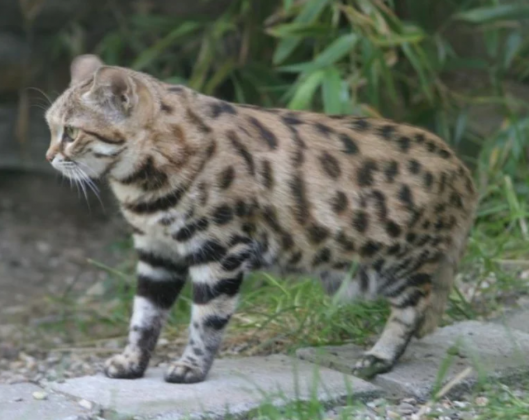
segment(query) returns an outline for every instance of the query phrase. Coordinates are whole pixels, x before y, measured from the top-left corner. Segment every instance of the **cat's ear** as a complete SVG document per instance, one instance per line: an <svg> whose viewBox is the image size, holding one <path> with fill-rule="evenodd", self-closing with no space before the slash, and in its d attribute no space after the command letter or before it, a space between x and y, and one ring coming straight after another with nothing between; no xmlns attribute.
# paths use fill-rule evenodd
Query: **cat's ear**
<svg viewBox="0 0 529 420"><path fill-rule="evenodd" d="M143 112L145 116L152 107L153 99L146 85L140 80L127 71L118 67L109 67L105 66L100 68L96 71L91 89L86 93L86 97L102 106L110 111L117 112L124 117L131 115L135 111Z"/></svg>
<svg viewBox="0 0 529 420"><path fill-rule="evenodd" d="M93 76L96 71L104 65L104 64L96 55L87 54L76 57L72 62L70 68L71 80L70 84L71 86L87 80Z"/></svg>

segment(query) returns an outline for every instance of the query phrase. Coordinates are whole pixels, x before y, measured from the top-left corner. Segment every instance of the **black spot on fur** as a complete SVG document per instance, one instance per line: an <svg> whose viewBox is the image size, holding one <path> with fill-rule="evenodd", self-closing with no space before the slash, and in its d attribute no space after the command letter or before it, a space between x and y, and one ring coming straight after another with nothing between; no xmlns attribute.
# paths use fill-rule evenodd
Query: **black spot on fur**
<svg viewBox="0 0 529 420"><path fill-rule="evenodd" d="M216 101L210 105L210 116L215 119L222 115L223 114L228 114L235 115L238 113L237 112L236 108L232 105L226 102L222 101Z"/></svg>
<svg viewBox="0 0 529 420"><path fill-rule="evenodd" d="M256 230L256 228L255 224L251 223L244 223L242 226L242 228L243 232L250 236L254 235Z"/></svg>
<svg viewBox="0 0 529 420"><path fill-rule="evenodd" d="M379 128L379 134L386 140L392 140L396 130L394 126L394 125L389 124L385 124Z"/></svg>
<svg viewBox="0 0 529 420"><path fill-rule="evenodd" d="M439 156L445 159L450 159L451 155L451 154L448 150L444 149L440 149L439 152Z"/></svg>
<svg viewBox="0 0 529 420"><path fill-rule="evenodd" d="M386 223L386 231L388 234L390 236L394 238L400 236L402 230L401 229L399 225L393 221L392 222L391 220Z"/></svg>
<svg viewBox="0 0 529 420"><path fill-rule="evenodd" d="M410 148L411 142L409 138L405 136L401 136L397 141L398 145L401 150L402 151L406 153L408 152Z"/></svg>
<svg viewBox="0 0 529 420"><path fill-rule="evenodd" d="M370 124L366 118L356 118L352 123L352 128L358 131L365 131L369 129L370 128Z"/></svg>
<svg viewBox="0 0 529 420"><path fill-rule="evenodd" d="M243 279L242 273L235 277L220 280L213 284L196 282L193 283L193 302L196 304L203 305L208 303L212 300L222 295L230 297L235 296L238 292Z"/></svg>
<svg viewBox="0 0 529 420"><path fill-rule="evenodd" d="M186 257L186 260L190 266L205 264L218 261L222 259L227 253L227 249L223 246L217 241L213 240L208 240L203 243L201 248L192 253Z"/></svg>
<svg viewBox="0 0 529 420"><path fill-rule="evenodd" d="M307 227L307 235L310 241L315 244L318 244L322 242L328 238L329 234L329 230L326 228L316 224L314 223Z"/></svg>
<svg viewBox="0 0 529 420"><path fill-rule="evenodd" d="M445 172L444 171L441 175L439 185L439 193L443 193L444 192L448 182L448 174Z"/></svg>
<svg viewBox="0 0 529 420"><path fill-rule="evenodd" d="M463 207L463 202L461 196L455 192L452 192L450 196L450 203L456 207L460 209L464 208Z"/></svg>
<svg viewBox="0 0 529 420"><path fill-rule="evenodd" d="M426 142L426 148L428 152L435 153L437 151L437 147L435 143L432 141L430 140Z"/></svg>
<svg viewBox="0 0 529 420"><path fill-rule="evenodd" d="M325 173L331 177L331 178L336 179L341 175L341 169L338 160L328 152L324 152L319 158L320 162Z"/></svg>
<svg viewBox="0 0 529 420"><path fill-rule="evenodd" d="M166 173L157 168L154 162L154 158L149 155L136 171L125 178L118 181L125 185L131 185L135 184L142 188L145 191L152 191L164 186L168 182L168 177Z"/></svg>
<svg viewBox="0 0 529 420"><path fill-rule="evenodd" d="M250 214L250 206L243 200L238 200L236 204L235 209L237 216L242 217L249 216Z"/></svg>
<svg viewBox="0 0 529 420"><path fill-rule="evenodd" d="M187 119L194 125L198 128L198 130L206 134L208 134L212 132L212 130L210 126L205 123L203 119L198 116L195 112L190 109L187 109L186 112Z"/></svg>
<svg viewBox="0 0 529 420"><path fill-rule="evenodd" d="M409 171L413 174L418 174L421 170L421 164L415 159L411 159L408 163L408 167Z"/></svg>
<svg viewBox="0 0 529 420"><path fill-rule="evenodd" d="M414 233L410 232L406 234L406 241L411 244L413 244L417 238L417 235Z"/></svg>
<svg viewBox="0 0 529 420"><path fill-rule="evenodd" d="M161 268L167 271L174 273L178 276L185 276L187 272L187 265L182 262L177 262L167 258L160 256L148 251L138 249L137 252L139 261L141 261L149 265L154 268Z"/></svg>
<svg viewBox="0 0 529 420"><path fill-rule="evenodd" d="M375 200L375 204L377 211L378 218L382 221L384 221L387 217L387 212L388 214L386 203L386 198L384 194L379 190L373 190L371 194L372 194L372 196Z"/></svg>
<svg viewBox="0 0 529 420"><path fill-rule="evenodd" d="M330 127L324 124L318 122L314 124L315 129L320 133L326 136L327 136L334 132L333 131Z"/></svg>
<svg viewBox="0 0 529 420"><path fill-rule="evenodd" d="M266 143L270 149L276 149L278 145L278 140L274 133L266 127L258 120L254 117L249 117L250 122L257 130L260 136Z"/></svg>
<svg viewBox="0 0 529 420"><path fill-rule="evenodd" d="M369 160L365 160L361 167L357 171L357 175L358 185L362 187L369 186L373 185L374 179L374 173L378 168L377 163L373 160L367 159Z"/></svg>
<svg viewBox="0 0 529 420"><path fill-rule="evenodd" d="M358 211L354 213L352 223L353 227L359 232L364 234L367 230L369 225L369 218L366 212L362 211Z"/></svg>
<svg viewBox="0 0 529 420"><path fill-rule="evenodd" d="M339 214L343 212L347 209L348 205L348 199L345 193L341 191L338 191L335 196L331 201L331 204L332 208L335 213Z"/></svg>
<svg viewBox="0 0 529 420"><path fill-rule="evenodd" d="M359 149L356 142L349 136L347 134L341 133L339 136L339 138L343 144L344 148L343 152L347 154L355 154L359 153Z"/></svg>
<svg viewBox="0 0 529 420"><path fill-rule="evenodd" d="M178 281L160 281L156 279L152 279L143 275L139 275L137 281L136 295L143 297L163 309L168 309L172 306L185 283L185 278L182 278Z"/></svg>
<svg viewBox="0 0 529 420"><path fill-rule="evenodd" d="M398 174L399 172L399 167L398 162L394 161L390 161L385 164L384 172L386 179L387 182L393 182Z"/></svg>
<svg viewBox="0 0 529 420"><path fill-rule="evenodd" d="M392 255L392 256L396 255L400 253L402 248L400 244L398 243L395 244L388 248L387 253L388 255Z"/></svg>
<svg viewBox="0 0 529 420"><path fill-rule="evenodd" d="M272 169L271 164L268 160L263 160L262 163L262 167L261 174L263 178L263 185L268 189L272 189L274 185L274 178Z"/></svg>
<svg viewBox="0 0 529 420"><path fill-rule="evenodd" d="M313 261L313 266L317 266L321 264L329 263L329 262L331 258L331 252L328 248L324 248L315 254Z"/></svg>
<svg viewBox="0 0 529 420"><path fill-rule="evenodd" d="M283 230L278 220L275 212L273 208L269 206L266 206L263 210L263 214L264 218L267 223L272 229L272 230L277 233L281 233L284 231Z"/></svg>
<svg viewBox="0 0 529 420"><path fill-rule="evenodd" d="M301 260L303 255L299 250L298 252L294 253L290 259L287 264L292 266L298 264Z"/></svg>
<svg viewBox="0 0 529 420"><path fill-rule="evenodd" d="M231 185L233 182L235 178L235 171L233 167L229 166L221 172L219 179L219 187L222 189L228 189Z"/></svg>
<svg viewBox="0 0 529 420"><path fill-rule="evenodd" d="M233 146L236 152L242 157L246 164L250 175L255 175L255 166L254 162L253 157L246 147L243 144L235 132L236 131L230 130L227 135Z"/></svg>
<svg viewBox="0 0 529 420"><path fill-rule="evenodd" d="M303 179L300 175L295 175L289 184L291 191L295 201L295 217L299 224L303 225L306 223L309 216L309 204L306 195L306 190L305 183Z"/></svg>
<svg viewBox="0 0 529 420"><path fill-rule="evenodd" d="M303 121L300 119L294 114L286 114L281 117L284 124L288 126L289 127L298 125L303 124Z"/></svg>
<svg viewBox="0 0 529 420"><path fill-rule="evenodd" d="M185 191L185 188L178 188L171 192L153 201L143 202L138 202L128 203L124 205L126 209L134 213L139 214L150 214L162 211L165 211L176 206L179 202Z"/></svg>
<svg viewBox="0 0 529 420"><path fill-rule="evenodd" d="M430 188L432 186L434 179L433 175L431 172L427 171L424 175L424 184L426 188Z"/></svg>
<svg viewBox="0 0 529 420"><path fill-rule="evenodd" d="M233 218L233 211L230 206L224 204L216 208L213 213L212 216L213 221L218 225L223 225L229 223Z"/></svg>
<svg viewBox="0 0 529 420"><path fill-rule="evenodd" d="M406 206L410 209L414 207L414 203L413 196L411 190L409 186L405 184L403 184L399 192L398 197Z"/></svg>
<svg viewBox="0 0 529 420"><path fill-rule="evenodd" d="M382 249L382 244L379 243L371 240L370 240L365 243L362 246L359 251L361 256L364 257L368 258L373 256L377 253Z"/></svg>
<svg viewBox="0 0 529 420"><path fill-rule="evenodd" d="M182 242L186 241L190 239L198 232L204 231L208 228L209 224L207 218L203 217L183 227L177 232L171 236L176 240Z"/></svg>
<svg viewBox="0 0 529 420"><path fill-rule="evenodd" d="M161 108L162 112L169 114L173 112L173 107L163 102L161 104Z"/></svg>
<svg viewBox="0 0 529 420"><path fill-rule="evenodd" d="M209 315L204 319L203 324L205 328L213 329L214 330L219 331L225 328L230 319L230 317L225 317L214 315Z"/></svg>
<svg viewBox="0 0 529 420"><path fill-rule="evenodd" d="M346 251L350 251L351 252L355 250L355 246L353 240L349 238L342 232L341 232L337 234L335 239L338 244Z"/></svg>
<svg viewBox="0 0 529 420"><path fill-rule="evenodd" d="M248 260L250 256L250 251L246 250L248 251L243 251L236 254L229 255L222 260L221 264L222 268L226 271L232 271L238 269L242 264L244 262Z"/></svg>
<svg viewBox="0 0 529 420"><path fill-rule="evenodd" d="M284 250L288 250L292 248L294 245L294 241L291 235L287 233L283 233L282 236L282 246Z"/></svg>

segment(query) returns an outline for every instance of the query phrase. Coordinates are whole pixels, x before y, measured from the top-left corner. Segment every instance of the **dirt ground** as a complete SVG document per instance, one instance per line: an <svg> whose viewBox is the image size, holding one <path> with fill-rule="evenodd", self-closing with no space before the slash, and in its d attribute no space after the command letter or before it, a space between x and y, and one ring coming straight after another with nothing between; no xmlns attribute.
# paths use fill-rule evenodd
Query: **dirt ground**
<svg viewBox="0 0 529 420"><path fill-rule="evenodd" d="M88 202L68 181L58 176L9 172L0 172L0 325L22 312L28 303L49 297L58 297L73 290L81 291L88 288L105 274L87 260L92 259L111 266L116 264L121 256L116 244L128 238L126 226L109 191L102 190L102 205L94 195L90 193Z"/></svg>

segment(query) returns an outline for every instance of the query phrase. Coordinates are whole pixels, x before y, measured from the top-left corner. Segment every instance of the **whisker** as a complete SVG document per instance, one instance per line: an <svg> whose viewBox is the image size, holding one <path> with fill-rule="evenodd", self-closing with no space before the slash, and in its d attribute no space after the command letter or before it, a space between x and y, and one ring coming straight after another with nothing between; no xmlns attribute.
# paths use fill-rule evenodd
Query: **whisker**
<svg viewBox="0 0 529 420"><path fill-rule="evenodd" d="M40 89L36 87L28 87L25 89L30 90L34 90L39 93L47 100L50 105L52 104L52 102L50 98L45 92Z"/></svg>
<svg viewBox="0 0 529 420"><path fill-rule="evenodd" d="M104 212L107 212L101 199L99 189L95 183L86 173L82 168L83 167L95 174L92 168L88 167L87 165L77 161L76 172L84 191L86 185L94 194L97 198Z"/></svg>

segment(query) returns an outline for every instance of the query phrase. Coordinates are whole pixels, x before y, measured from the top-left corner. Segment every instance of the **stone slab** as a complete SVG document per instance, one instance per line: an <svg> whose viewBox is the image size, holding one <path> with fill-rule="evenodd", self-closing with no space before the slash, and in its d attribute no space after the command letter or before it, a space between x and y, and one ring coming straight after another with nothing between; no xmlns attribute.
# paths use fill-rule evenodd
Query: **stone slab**
<svg viewBox="0 0 529 420"><path fill-rule="evenodd" d="M494 322L502 325L509 329L521 331L529 334L529 298L520 298L518 301L520 306L516 309L510 309L506 310L503 314L492 320Z"/></svg>
<svg viewBox="0 0 529 420"><path fill-rule="evenodd" d="M149 369L144 378L135 380L123 380L109 379L101 375L72 379L60 384L52 385L54 390L76 397L91 401L105 409L105 413L113 413L125 418L132 416L143 419L172 420L194 418L222 419L228 413L235 415L244 414L265 402L281 405L294 400L307 400L315 395L320 401L327 402L342 401L349 396L355 397L360 400L370 400L383 394L379 388L369 383L342 373L281 355L266 357L255 357L231 359L220 359L216 361L206 381L196 384L169 384L163 381L164 370L160 368Z"/></svg>
<svg viewBox="0 0 529 420"><path fill-rule="evenodd" d="M88 418L89 412L74 401L70 400L63 395L51 393L47 393L46 399L42 400L37 400L33 398L33 392L43 392L43 389L33 384L25 383L20 384L8 385L0 385L0 420L67 420Z"/></svg>
<svg viewBox="0 0 529 420"><path fill-rule="evenodd" d="M427 399L440 385L448 382L468 367L472 368L472 374L451 389L450 395L454 397L467 390L479 380L494 377L507 382L529 374L529 334L509 329L497 324L467 321L439 329L435 333L420 340L413 340L400 360L392 371L377 376L371 381L386 391L400 396L409 395L423 401ZM363 353L363 349L353 345L298 349L297 356L301 359L332 368L350 374L357 359Z"/></svg>

